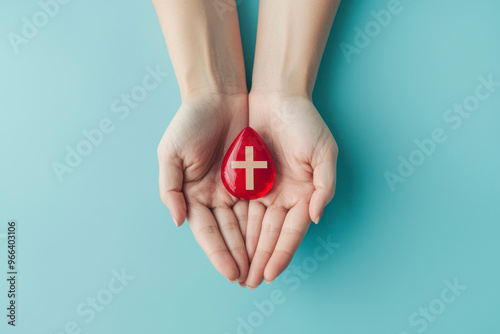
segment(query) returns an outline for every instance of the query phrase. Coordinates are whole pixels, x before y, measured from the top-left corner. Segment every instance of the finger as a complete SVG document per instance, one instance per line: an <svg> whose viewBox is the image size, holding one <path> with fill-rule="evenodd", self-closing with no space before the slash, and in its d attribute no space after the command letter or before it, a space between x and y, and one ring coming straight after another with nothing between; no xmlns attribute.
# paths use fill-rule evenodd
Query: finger
<svg viewBox="0 0 500 334"><path fill-rule="evenodd" d="M287 211L283 208L271 207L266 210L262 223L261 232L255 253L251 263L247 281L247 284L249 288L253 289L260 285L264 277L264 270L274 250L277 241L279 237L285 216Z"/></svg>
<svg viewBox="0 0 500 334"><path fill-rule="evenodd" d="M325 207L332 199L334 195L336 182L336 167L337 155L336 150L332 149L324 158L321 163L312 166L313 168L313 183L315 190L312 195L309 206L309 211L310 219L317 224L322 216Z"/></svg>
<svg viewBox="0 0 500 334"><path fill-rule="evenodd" d="M248 257L238 221L233 211L228 207L219 207L212 210L214 216L218 223L221 234L230 253L237 264L239 273L238 280L240 283L244 283L247 277L249 266Z"/></svg>
<svg viewBox="0 0 500 334"><path fill-rule="evenodd" d="M238 221L240 227L240 231L242 235L243 241L245 245L245 254L247 261L248 266L246 268L249 269L250 262L246 248L246 234L248 217L248 213L249 201L239 200L233 207L233 211L235 214ZM240 286L246 287L246 275L243 280L240 273L239 282ZM248 269L246 273L248 274Z"/></svg>
<svg viewBox="0 0 500 334"><path fill-rule="evenodd" d="M266 207L261 203L257 201L250 201L248 211L248 219L246 236L245 240L247 251L249 258L250 262L252 261L256 250L261 230L262 222L264 215L266 211Z"/></svg>
<svg viewBox="0 0 500 334"><path fill-rule="evenodd" d="M186 218L186 204L184 196L182 192L183 178L182 160L178 158L165 157L161 154L158 155L159 163L159 181L160 197L162 201L168 208L176 226L181 226Z"/></svg>
<svg viewBox="0 0 500 334"><path fill-rule="evenodd" d="M237 279L239 275L238 267L227 248L216 221L211 211L207 207L197 204L199 205L191 205L188 214L188 222L195 237L198 243L207 255L211 262L218 271L229 280L233 281Z"/></svg>
<svg viewBox="0 0 500 334"><path fill-rule="evenodd" d="M267 264L264 271L264 277L267 282L271 282L284 271L289 264L302 241L310 225L311 221L309 216L307 203L303 203L295 206L288 211L277 243L272 255Z"/></svg>
<svg viewBox="0 0 500 334"><path fill-rule="evenodd" d="M248 216L248 208L249 204L248 201L245 201L241 200L237 202L236 203L232 208L234 213L235 214L239 224L241 233L244 241L246 240L246 235Z"/></svg>

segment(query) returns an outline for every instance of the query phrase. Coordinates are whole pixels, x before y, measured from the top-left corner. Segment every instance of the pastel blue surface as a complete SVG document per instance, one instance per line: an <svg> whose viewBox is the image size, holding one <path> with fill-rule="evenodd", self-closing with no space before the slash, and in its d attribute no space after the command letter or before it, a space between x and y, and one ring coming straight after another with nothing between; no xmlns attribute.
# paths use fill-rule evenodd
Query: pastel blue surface
<svg viewBox="0 0 500 334"><path fill-rule="evenodd" d="M500 197L500 87L486 81L500 82L500 46L498 42L500 2L493 0L401 1L400 6L390 1L343 1L326 48L313 100L336 138L340 148L337 195L326 210L320 225L311 227L289 270L279 280L252 291L228 283L211 265L186 224L177 230L158 196L156 146L181 101L157 17L150 1L70 1L15 52L7 34L21 34L24 16L31 20L41 8L36 0L3 2L0 12L0 203L1 333L173 333L333 333L338 334L395 333L500 333L499 311ZM18 326L7 326L6 233L9 218L18 222ZM85 138L81 131L97 128L102 121L109 132L76 167L59 181L52 168L53 161L64 162L69 147L74 149ZM258 2L241 0L238 6L248 74L253 66ZM139 93L144 75L157 67L168 74L134 109L112 104L122 94ZM95 297L105 306L94 312L88 304ZM392 9L391 18L372 13ZM331 240L331 254L319 246ZM131 278L116 280L123 268ZM466 103L460 115L453 105Z"/></svg>

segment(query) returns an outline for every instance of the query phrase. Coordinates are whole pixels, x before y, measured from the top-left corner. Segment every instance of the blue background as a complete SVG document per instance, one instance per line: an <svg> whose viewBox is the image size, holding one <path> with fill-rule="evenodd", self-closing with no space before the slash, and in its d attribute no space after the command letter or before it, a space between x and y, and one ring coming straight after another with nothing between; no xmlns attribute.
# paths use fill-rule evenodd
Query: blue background
<svg viewBox="0 0 500 334"><path fill-rule="evenodd" d="M354 45L355 27L362 29L373 19L370 12L387 8L387 1L343 1L327 45L313 100L339 143L337 196L327 208L319 226L312 226L291 265L311 263L320 236L340 245L326 261L318 263L304 279L289 271L294 283L281 279L252 291L230 284L214 269L194 239L187 224L177 230L158 196L156 146L181 101L157 17L150 1L70 1L16 53L7 39L8 32L20 34L23 16L30 18L41 9L35 0L2 2L0 13L0 240L1 256L0 310L7 306L5 235L9 218L18 221L19 271L18 326L14 329L6 325L5 311L1 311L1 333L62 333L67 323L74 321L84 333L238 333L239 318L257 325L239 333L337 333L341 334L388 333L499 333L500 289L500 204L500 155L500 89L483 102L456 130L442 118L446 110L475 92L479 75L500 81L499 1L488 0L401 1L403 10L348 62L340 47L342 42ZM116 128L60 183L50 165L55 161L64 162L67 145L74 148L84 138L81 131L96 128L102 119L109 118ZM400 155L407 158L417 147L414 141L429 138L434 128L442 128L448 138L392 192L383 174L387 171L397 173ZM111 110L112 101L141 83L148 67L157 67L171 74L124 120ZM106 289L115 269L136 277L89 323L75 312L79 304ZM238 7L248 74L253 61L258 1L240 0ZM412 323L408 319L422 307L437 306L447 279L468 287L432 321ZM257 316L255 302L261 303L279 290L285 302L274 305L270 316Z"/></svg>

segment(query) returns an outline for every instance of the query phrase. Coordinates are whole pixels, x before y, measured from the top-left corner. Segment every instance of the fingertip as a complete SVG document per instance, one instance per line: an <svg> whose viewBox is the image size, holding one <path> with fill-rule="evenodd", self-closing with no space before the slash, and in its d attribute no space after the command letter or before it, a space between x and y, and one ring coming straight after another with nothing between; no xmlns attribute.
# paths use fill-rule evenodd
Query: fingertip
<svg viewBox="0 0 500 334"><path fill-rule="evenodd" d="M183 225L186 219L186 213L181 211L176 214L172 216L173 220L177 227L179 227Z"/></svg>
<svg viewBox="0 0 500 334"><path fill-rule="evenodd" d="M227 267L220 267L219 265L218 271L232 283L234 283L238 280L239 272L237 267L234 263L234 266L231 266L231 268Z"/></svg>
<svg viewBox="0 0 500 334"><path fill-rule="evenodd" d="M321 193L320 190L316 190L313 194L309 205L309 212L310 220L316 224L318 224L323 214L324 209L330 200L326 195Z"/></svg>
<svg viewBox="0 0 500 334"><path fill-rule="evenodd" d="M259 271L264 269L255 268L255 263L253 263L250 268L245 284L252 290L256 288L261 284L263 279L264 279L262 272ZM254 266L252 269L252 265Z"/></svg>
<svg viewBox="0 0 500 334"><path fill-rule="evenodd" d="M171 216L173 221L177 228L178 227L181 225L179 223L173 214L171 212Z"/></svg>
<svg viewBox="0 0 500 334"><path fill-rule="evenodd" d="M164 202L167 207L170 211L171 216L174 223L179 228L184 222L186 218L187 213L186 212L186 205L184 197L182 193L178 192L168 192L164 197Z"/></svg>
<svg viewBox="0 0 500 334"><path fill-rule="evenodd" d="M177 219L174 217L173 216L174 225L175 223L176 227L179 227L183 225L185 221L185 219Z"/></svg>
<svg viewBox="0 0 500 334"><path fill-rule="evenodd" d="M264 274L264 280L266 284L270 284L271 283L278 277L280 273L274 273L270 274L266 272Z"/></svg>
<svg viewBox="0 0 500 334"><path fill-rule="evenodd" d="M227 252L228 253L222 253L218 256L215 256L212 261L215 267L219 272L231 282L237 281L239 276L239 271L237 265L231 255Z"/></svg>
<svg viewBox="0 0 500 334"><path fill-rule="evenodd" d="M180 211L177 207L176 207L169 208L169 209L172 220L176 226L176 227L180 227L184 222L184 218L181 218L182 216L181 212L178 211Z"/></svg>
<svg viewBox="0 0 500 334"><path fill-rule="evenodd" d="M255 273L256 272L251 272L253 273L249 273L248 277L245 283L251 290L255 289L263 282L264 278L261 272L260 275Z"/></svg>
<svg viewBox="0 0 500 334"><path fill-rule="evenodd" d="M231 255L227 252L228 253L221 253L211 258L211 261L217 271L221 274L227 279L231 282L237 281L239 276L239 271L237 265Z"/></svg>
<svg viewBox="0 0 500 334"><path fill-rule="evenodd" d="M245 264L236 264L239 265L239 271L238 282L240 285L245 283L247 279L249 270L249 266L248 262Z"/></svg>
<svg viewBox="0 0 500 334"><path fill-rule="evenodd" d="M264 271L264 279L268 284L272 282L286 269L292 259L287 256L283 255L283 256L276 254L269 262Z"/></svg>
<svg viewBox="0 0 500 334"><path fill-rule="evenodd" d="M245 283L248 287L249 288L252 290L256 289L262 283L264 279L263 274L262 272L256 272L255 267L253 270L251 269L248 275L248 277Z"/></svg>

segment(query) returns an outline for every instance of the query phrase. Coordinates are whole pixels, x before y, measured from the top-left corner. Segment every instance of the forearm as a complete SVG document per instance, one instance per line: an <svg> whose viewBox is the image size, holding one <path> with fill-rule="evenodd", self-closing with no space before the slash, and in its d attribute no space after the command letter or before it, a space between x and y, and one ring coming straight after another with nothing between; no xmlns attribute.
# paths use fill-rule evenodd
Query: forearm
<svg viewBox="0 0 500 334"><path fill-rule="evenodd" d="M154 5L164 34L169 53L177 78L183 100L200 93L235 95L247 93L244 65L236 6L232 9L225 11L222 17L212 1L198 0L153 0Z"/></svg>
<svg viewBox="0 0 500 334"><path fill-rule="evenodd" d="M301 95L305 97L311 97L319 66L329 34L340 0L260 0L260 6L256 48L253 75L252 93L269 92L281 92L287 94Z"/></svg>

